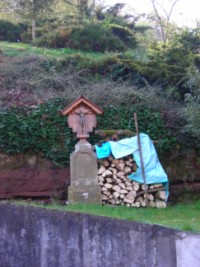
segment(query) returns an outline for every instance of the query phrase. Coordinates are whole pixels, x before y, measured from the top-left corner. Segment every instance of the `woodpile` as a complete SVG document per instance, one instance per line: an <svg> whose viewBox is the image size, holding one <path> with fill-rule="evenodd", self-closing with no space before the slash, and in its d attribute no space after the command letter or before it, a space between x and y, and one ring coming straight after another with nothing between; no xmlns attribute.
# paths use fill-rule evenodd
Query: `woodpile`
<svg viewBox="0 0 200 267"><path fill-rule="evenodd" d="M129 175L137 170L137 166L132 156L130 155L120 159L115 159L111 156L105 159L98 160L99 167L98 171L98 175L99 183L101 187L102 197L102 204L119 205L123 205L129 207L144 207L149 206L153 207L162 208L166 207L165 197L166 199L165 190L163 184L153 184L147 185L146 191L144 184L141 184L128 178L128 174Z"/></svg>

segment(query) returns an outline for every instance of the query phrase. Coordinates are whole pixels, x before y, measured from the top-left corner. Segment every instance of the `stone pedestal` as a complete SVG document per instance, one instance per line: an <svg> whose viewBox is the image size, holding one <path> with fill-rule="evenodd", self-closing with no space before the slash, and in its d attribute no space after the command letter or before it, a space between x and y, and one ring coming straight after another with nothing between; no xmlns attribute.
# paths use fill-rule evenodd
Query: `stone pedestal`
<svg viewBox="0 0 200 267"><path fill-rule="evenodd" d="M70 159L70 175L71 180L70 185L68 189L68 197L69 203L87 202L89 203L100 204L102 203L101 198L101 192L100 187L98 183L98 175L97 158L95 153L92 148L91 144L86 141L81 141L75 145L75 151L71 154Z"/></svg>

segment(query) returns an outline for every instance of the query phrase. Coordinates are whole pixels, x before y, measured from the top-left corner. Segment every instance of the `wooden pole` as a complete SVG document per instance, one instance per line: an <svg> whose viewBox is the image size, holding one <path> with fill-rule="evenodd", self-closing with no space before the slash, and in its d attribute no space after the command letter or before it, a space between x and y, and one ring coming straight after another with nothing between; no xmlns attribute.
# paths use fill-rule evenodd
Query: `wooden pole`
<svg viewBox="0 0 200 267"><path fill-rule="evenodd" d="M148 203L147 190L146 177L144 167L143 156L141 144L139 132L138 122L137 115L134 111L135 131L136 129L136 131L138 146L140 158L141 166L142 173L144 186L145 188L145 193L146 199L145 197L146 204Z"/></svg>

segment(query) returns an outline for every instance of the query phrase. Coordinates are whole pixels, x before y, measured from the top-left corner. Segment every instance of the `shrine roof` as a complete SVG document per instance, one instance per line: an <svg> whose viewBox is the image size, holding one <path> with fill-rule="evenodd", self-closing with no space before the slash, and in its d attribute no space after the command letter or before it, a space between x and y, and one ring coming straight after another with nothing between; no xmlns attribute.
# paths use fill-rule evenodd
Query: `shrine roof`
<svg viewBox="0 0 200 267"><path fill-rule="evenodd" d="M83 96L82 96L78 98L72 102L72 103L62 110L61 109L61 113L64 115L67 115L73 110L81 104L85 104L87 107L91 108L91 110L95 113L100 115L103 114L103 110Z"/></svg>

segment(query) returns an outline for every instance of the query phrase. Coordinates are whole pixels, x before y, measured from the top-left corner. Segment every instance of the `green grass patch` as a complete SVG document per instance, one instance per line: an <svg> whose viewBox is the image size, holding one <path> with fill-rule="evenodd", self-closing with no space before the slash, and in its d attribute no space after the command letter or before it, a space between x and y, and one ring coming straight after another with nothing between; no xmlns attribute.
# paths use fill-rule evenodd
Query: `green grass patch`
<svg viewBox="0 0 200 267"><path fill-rule="evenodd" d="M22 42L14 43L2 41L0 43L0 50L3 54L7 56L10 61L17 59L22 60L27 58L36 57L40 57L47 60L51 61L51 65L55 65L55 69L61 71L65 70L69 68L71 73L72 70L76 72L83 71L87 71L87 78L97 81L103 77L103 79L108 79L112 81L120 80L120 81L129 79L131 83L135 81L136 85L141 84L143 85L143 81L138 73L140 69L140 65L143 60L144 62L144 53L141 53L140 49L128 50L123 54L116 52L107 52L103 53L97 52L87 52L79 50L67 48L50 49L45 47L37 47L30 44L20 43Z"/></svg>
<svg viewBox="0 0 200 267"><path fill-rule="evenodd" d="M0 43L0 49L5 55L13 57L20 56L31 55L42 55L48 57L59 58L63 58L63 57L75 54L79 54L83 56L89 56L95 58L100 58L104 56L104 54L102 53L94 53L85 52L78 50L68 48L50 49L44 47L40 47L32 46L32 45L19 42L20 43L13 43L2 41Z"/></svg>
<svg viewBox="0 0 200 267"><path fill-rule="evenodd" d="M65 211L70 211L96 215L110 217L119 219L135 221L145 223L160 225L181 230L185 231L196 232L200 232L200 200L198 200L188 204L179 204L172 206L169 205L166 209L148 208L130 208L123 206L108 206L94 205L86 203L74 204L64 205L60 205L55 201L52 202L52 204L45 205L38 202L32 202L28 203L25 201L15 201L11 203L22 205L29 205L49 209Z"/></svg>

